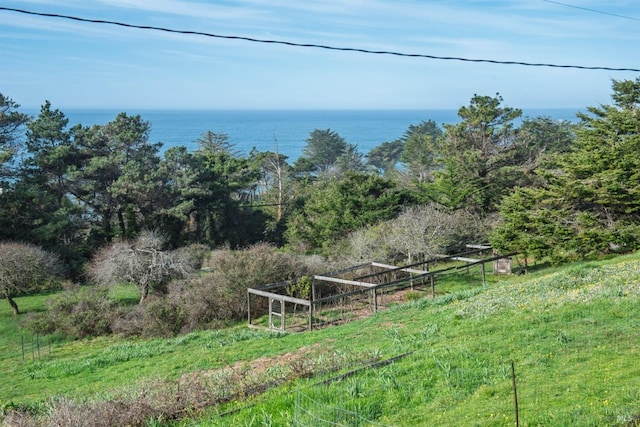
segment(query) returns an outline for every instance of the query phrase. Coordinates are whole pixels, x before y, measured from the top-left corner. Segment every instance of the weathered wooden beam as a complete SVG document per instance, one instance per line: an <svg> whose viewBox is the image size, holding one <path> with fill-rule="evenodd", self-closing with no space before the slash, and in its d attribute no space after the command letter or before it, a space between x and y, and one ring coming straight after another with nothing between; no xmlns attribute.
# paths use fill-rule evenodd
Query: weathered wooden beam
<svg viewBox="0 0 640 427"><path fill-rule="evenodd" d="M310 301L298 298L267 292L251 288L248 288L248 293L265 297L293 303L302 305L307 306L311 305Z"/></svg>
<svg viewBox="0 0 640 427"><path fill-rule="evenodd" d="M369 283L351 280L343 279L332 277L315 275L314 278L316 280L344 284L366 287L369 288L377 285Z"/></svg>
<svg viewBox="0 0 640 427"><path fill-rule="evenodd" d="M327 272L320 274L323 276L334 277L339 275L342 274L366 268L370 266L370 263L365 263L353 266L339 270L331 271L332 272Z"/></svg>
<svg viewBox="0 0 640 427"><path fill-rule="evenodd" d="M421 270L404 267L399 267L391 265L381 263L377 262L372 262L371 265L376 267L387 268L391 270L395 270L412 273L418 274L422 274L426 272L425 270Z"/></svg>
<svg viewBox="0 0 640 427"><path fill-rule="evenodd" d="M477 259L462 257L452 257L451 259L455 261L459 261L471 263L478 263L484 261L482 260Z"/></svg>
<svg viewBox="0 0 640 427"><path fill-rule="evenodd" d="M492 249L492 246L488 245L476 244L468 244L464 246L468 247L466 248L474 249L487 250Z"/></svg>
<svg viewBox="0 0 640 427"><path fill-rule="evenodd" d="M517 254L518 253L514 252L512 253L504 254L481 260L476 260L476 261L464 266L455 267L455 268L460 269L470 267L472 267L479 264L483 264L485 263L492 262L498 259L508 258L517 255Z"/></svg>

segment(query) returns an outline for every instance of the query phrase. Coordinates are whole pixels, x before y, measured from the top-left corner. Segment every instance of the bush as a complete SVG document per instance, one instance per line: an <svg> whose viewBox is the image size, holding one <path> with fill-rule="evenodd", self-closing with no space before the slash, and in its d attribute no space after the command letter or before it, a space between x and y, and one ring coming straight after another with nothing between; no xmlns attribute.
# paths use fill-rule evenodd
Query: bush
<svg viewBox="0 0 640 427"><path fill-rule="evenodd" d="M28 327L36 333L58 332L79 337L111 332L128 336L167 337L199 329L222 326L229 321L245 318L247 311L247 287L260 285L309 276L329 268L319 257L303 257L282 252L267 244L259 244L241 251L215 250L206 261L209 272L203 272L195 278L175 280L169 283L166 294L151 296L142 304L125 313L117 304L106 297L106 289L94 289L74 293L66 292L48 302L49 310L45 313L28 317ZM187 248L186 252L190 259L198 259L192 254L205 252L197 248Z"/></svg>
<svg viewBox="0 0 640 427"><path fill-rule="evenodd" d="M131 426L143 426L148 425L149 420L158 412L147 399L141 397L130 401L119 399L89 403L79 403L65 398L61 398L51 402L51 408L46 425L53 426L82 426L105 427L122 425Z"/></svg>
<svg viewBox="0 0 640 427"><path fill-rule="evenodd" d="M488 217L481 218L465 210L450 211L438 205L432 204L421 206L413 206L406 208L395 218L354 232L347 238L349 245L347 258L350 264L356 264L376 260L396 262L414 262L418 259L428 259L448 252L469 243L484 243L487 238L485 232L489 227L489 223L492 219Z"/></svg>
<svg viewBox="0 0 640 427"><path fill-rule="evenodd" d="M210 253L210 249L208 246L200 244L192 244L187 246L179 248L174 251L174 256L178 259L180 264L187 265L189 270L198 270L202 267L205 260Z"/></svg>
<svg viewBox="0 0 640 427"><path fill-rule="evenodd" d="M172 282L169 286L165 305L176 311L174 319L176 328L179 323L181 332L186 332L207 327L218 326L230 320L243 319L247 313L247 288L311 275L327 268L324 263L320 263L317 257L307 257L297 256L282 252L267 244L258 244L241 251L217 250L212 253L206 264L211 271L195 279Z"/></svg>
<svg viewBox="0 0 640 427"><path fill-rule="evenodd" d="M166 237L160 233L153 231L143 231L133 241L117 242L100 250L95 256L88 268L89 275L96 283L107 286L119 284L123 282L134 283L140 291L140 303L142 303L151 291L164 292L168 283L175 279L187 277L193 273L200 266L204 251L200 248L194 247L173 251L166 250Z"/></svg>
<svg viewBox="0 0 640 427"><path fill-rule="evenodd" d="M48 252L37 246L29 244L14 242L0 242L0 297L8 301L15 315L19 314L19 309L13 298L17 296L55 288L58 284L62 269L60 262L57 256Z"/></svg>
<svg viewBox="0 0 640 427"><path fill-rule="evenodd" d="M171 300L165 297L152 296L148 298L145 304L138 306L115 320L112 326L113 333L128 336L151 337L162 337L166 338L174 336L182 332L188 332L185 328L185 321L182 307L177 305Z"/></svg>
<svg viewBox="0 0 640 427"><path fill-rule="evenodd" d="M90 336L110 335L113 322L121 315L121 309L118 303L107 296L107 288L83 287L75 290L65 291L47 300L47 308L45 312L28 314L22 325L33 333L42 334L58 333L78 338L84 338Z"/></svg>

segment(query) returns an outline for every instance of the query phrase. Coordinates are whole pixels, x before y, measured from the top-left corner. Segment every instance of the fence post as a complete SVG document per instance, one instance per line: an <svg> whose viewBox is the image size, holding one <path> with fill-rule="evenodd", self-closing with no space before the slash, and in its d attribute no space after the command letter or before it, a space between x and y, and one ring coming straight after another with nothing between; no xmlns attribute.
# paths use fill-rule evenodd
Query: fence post
<svg viewBox="0 0 640 427"><path fill-rule="evenodd" d="M378 307L377 290L377 289L375 286L373 289L374 309L374 313L377 313Z"/></svg>
<svg viewBox="0 0 640 427"><path fill-rule="evenodd" d="M268 300L269 308L269 317L268 315L269 329L270 331L273 330L273 303L274 299L271 297L270 296Z"/></svg>
<svg viewBox="0 0 640 427"><path fill-rule="evenodd" d="M247 308L247 312L248 326L251 326L251 294L248 289L247 292L247 304L248 304Z"/></svg>
<svg viewBox="0 0 640 427"><path fill-rule="evenodd" d="M435 275L432 274L430 277L431 285L431 294L432 298L435 298Z"/></svg>
<svg viewBox="0 0 640 427"><path fill-rule="evenodd" d="M511 360L512 378L512 382L514 398L515 415L516 427L519 427L519 417L518 400L517 396L516 379L515 371L514 362L515 361Z"/></svg>
<svg viewBox="0 0 640 427"><path fill-rule="evenodd" d="M285 320L285 313L286 307L285 305L286 303L283 299L281 302L281 330L283 333L286 329Z"/></svg>

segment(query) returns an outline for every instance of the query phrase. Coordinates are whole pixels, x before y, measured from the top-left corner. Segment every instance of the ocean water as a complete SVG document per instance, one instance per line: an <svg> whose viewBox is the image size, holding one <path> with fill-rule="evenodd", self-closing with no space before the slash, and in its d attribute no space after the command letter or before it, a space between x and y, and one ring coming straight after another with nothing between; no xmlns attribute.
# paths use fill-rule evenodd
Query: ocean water
<svg viewBox="0 0 640 427"><path fill-rule="evenodd" d="M198 148L196 140L208 131L227 134L230 142L239 153L246 155L255 147L259 151L278 151L289 157L289 162L293 162L301 155L310 133L316 129L330 129L336 132L350 144L355 144L363 155L383 143L393 141L401 137L410 125L416 125L423 121L431 119L440 124L460 122L456 110L152 110L60 109L69 120L69 125L81 124L87 126L104 124L115 119L117 114L124 111L129 115L140 115L143 120L150 122L151 126L149 141L153 143L161 142L164 149L174 146L184 146L193 151ZM575 121L577 109L543 109L523 110L523 117L547 116L554 119ZM38 110L24 111L35 116Z"/></svg>

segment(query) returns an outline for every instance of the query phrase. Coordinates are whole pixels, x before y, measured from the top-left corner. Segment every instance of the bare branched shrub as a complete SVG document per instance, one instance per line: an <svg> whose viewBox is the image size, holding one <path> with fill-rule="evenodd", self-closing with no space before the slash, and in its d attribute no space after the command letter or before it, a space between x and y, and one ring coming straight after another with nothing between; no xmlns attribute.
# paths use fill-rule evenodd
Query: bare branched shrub
<svg viewBox="0 0 640 427"><path fill-rule="evenodd" d="M299 278L326 270L327 266L323 259L316 256L310 257L298 256L283 252L268 244L258 244L243 250L234 251L227 249L214 250L206 261L207 272L203 272L198 276L174 280L167 285L167 293L161 297L155 296L114 321L112 328L114 333L132 336L171 336L199 329L221 326L228 321L243 318L247 310L247 287Z"/></svg>
<svg viewBox="0 0 640 427"><path fill-rule="evenodd" d="M225 250L215 250L207 261L210 271L197 278L186 281L175 281L169 285L166 304L176 307L180 307L184 322L181 332L212 326L231 319L240 319L247 315L247 288L296 278L317 273L327 268L317 257L304 257L282 252L267 244L258 244L244 250L237 251Z"/></svg>
<svg viewBox="0 0 640 427"><path fill-rule="evenodd" d="M204 261L211 251L208 246L200 244L193 244L176 249L173 253L174 259L178 264L186 266L189 271L195 271L200 269L203 265Z"/></svg>
<svg viewBox="0 0 640 427"><path fill-rule="evenodd" d="M390 222L384 222L374 226L363 228L352 233L348 237L349 243L347 251L348 263L352 265L373 261L394 261L395 257L392 250L386 246L383 238L386 234L390 226Z"/></svg>
<svg viewBox="0 0 640 427"><path fill-rule="evenodd" d="M60 399L52 403L47 425L53 427L81 427L86 426L99 427L122 426L145 426L153 415L157 415L157 411L143 397L130 401L118 399L100 402L82 404L66 399Z"/></svg>
<svg viewBox="0 0 640 427"><path fill-rule="evenodd" d="M13 298L17 296L55 287L58 283L62 272L61 264L57 256L35 245L15 242L0 242L0 297L5 298L12 307L14 314L19 314L19 309Z"/></svg>
<svg viewBox="0 0 640 427"><path fill-rule="evenodd" d="M439 254L445 253L449 248L462 245L466 243L484 242L486 238L485 233L486 227L481 219L469 212L462 210L451 212L434 205L408 207L395 219L355 232L349 237L350 245L350 257L352 261L359 262L375 260L402 261L409 263L413 262L420 258L431 258Z"/></svg>
<svg viewBox="0 0 640 427"><path fill-rule="evenodd" d="M35 417L30 413L13 410L9 410L11 411L4 415L4 419L0 413L0 422L2 422L2 425L8 427L33 427L38 425L38 422Z"/></svg>
<svg viewBox="0 0 640 427"><path fill-rule="evenodd" d="M329 260L323 256L317 255L307 255L298 257L299 261L304 265L304 271L306 271L305 275L322 273L330 270L337 269L340 263L334 260Z"/></svg>
<svg viewBox="0 0 640 427"><path fill-rule="evenodd" d="M415 255L420 255L426 258L431 258L436 255L443 253L445 249L452 244L455 239L457 224L461 219L458 213L450 214L431 205L426 206L413 206L405 209L390 225L390 232L386 237L388 246L405 257L408 263L413 263Z"/></svg>
<svg viewBox="0 0 640 427"><path fill-rule="evenodd" d="M186 321L183 307L177 304L180 302L165 296L150 296L144 304L139 305L132 310L114 320L112 327L114 333L126 336L155 337L171 337L183 332L188 332L185 328Z"/></svg>
<svg viewBox="0 0 640 427"><path fill-rule="evenodd" d="M106 285L112 285L124 282L132 283L139 287L141 304L152 289L161 290L173 279L186 277L193 273L197 262L190 258L187 251L169 251L164 248L166 240L161 234L151 231L142 232L134 241L115 243L101 250L94 258L89 268L89 274L96 283Z"/></svg>

